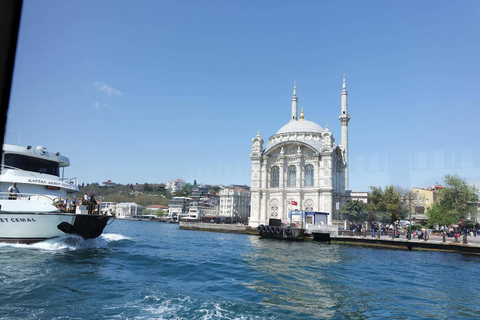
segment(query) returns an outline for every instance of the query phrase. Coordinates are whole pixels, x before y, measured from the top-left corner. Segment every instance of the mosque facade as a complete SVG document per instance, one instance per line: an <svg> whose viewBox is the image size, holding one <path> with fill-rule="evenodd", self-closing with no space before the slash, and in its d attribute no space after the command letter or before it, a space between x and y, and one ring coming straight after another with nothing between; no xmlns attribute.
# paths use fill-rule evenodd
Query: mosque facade
<svg viewBox="0 0 480 320"><path fill-rule="evenodd" d="M290 120L274 135L269 138L264 148L264 141L259 132L252 140L252 149L250 157L252 162L251 179L251 213L249 221L250 226L255 227L261 224L268 225L270 219L278 219L284 222L289 222L289 211L299 210L328 213L327 224L331 225L336 204L341 202L345 197L348 186L348 125L350 118L348 112L347 99L348 95L344 76L341 97L341 113L339 117L341 125L341 140L339 145L335 145L335 140L327 125L325 129L316 123L305 119L302 109L298 119L298 99L296 95L296 84L294 88L292 103L292 114Z"/></svg>

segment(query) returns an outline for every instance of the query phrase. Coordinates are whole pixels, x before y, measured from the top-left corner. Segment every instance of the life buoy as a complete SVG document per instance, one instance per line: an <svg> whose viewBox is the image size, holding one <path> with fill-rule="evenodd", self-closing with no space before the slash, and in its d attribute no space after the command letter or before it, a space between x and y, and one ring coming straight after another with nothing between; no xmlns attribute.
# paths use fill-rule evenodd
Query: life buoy
<svg viewBox="0 0 480 320"><path fill-rule="evenodd" d="M282 232L282 227L279 226L275 228L275 232L278 234L281 234Z"/></svg>
<svg viewBox="0 0 480 320"><path fill-rule="evenodd" d="M300 223L298 222L296 222L295 225L297 228L300 227Z"/></svg>

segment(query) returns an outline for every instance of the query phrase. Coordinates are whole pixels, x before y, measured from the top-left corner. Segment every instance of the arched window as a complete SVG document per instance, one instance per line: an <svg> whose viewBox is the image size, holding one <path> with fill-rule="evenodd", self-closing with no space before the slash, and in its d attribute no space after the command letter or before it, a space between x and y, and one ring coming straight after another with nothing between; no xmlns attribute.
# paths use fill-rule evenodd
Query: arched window
<svg viewBox="0 0 480 320"><path fill-rule="evenodd" d="M296 167L292 165L288 167L288 174L287 187L296 187Z"/></svg>
<svg viewBox="0 0 480 320"><path fill-rule="evenodd" d="M304 169L305 171L305 187L313 187L314 175L314 169L313 165L309 164L310 165L306 165Z"/></svg>
<svg viewBox="0 0 480 320"><path fill-rule="evenodd" d="M279 167L277 166L275 166L271 168L271 174L270 187L275 188L275 187L279 187Z"/></svg>

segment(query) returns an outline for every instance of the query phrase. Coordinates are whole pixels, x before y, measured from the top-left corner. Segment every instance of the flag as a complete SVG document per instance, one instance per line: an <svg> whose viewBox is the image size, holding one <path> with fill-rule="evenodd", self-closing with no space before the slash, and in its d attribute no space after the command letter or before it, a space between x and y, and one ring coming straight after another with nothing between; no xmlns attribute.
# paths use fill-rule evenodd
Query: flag
<svg viewBox="0 0 480 320"><path fill-rule="evenodd" d="M291 204L295 206L296 206L299 204L295 201L291 200L290 203Z"/></svg>

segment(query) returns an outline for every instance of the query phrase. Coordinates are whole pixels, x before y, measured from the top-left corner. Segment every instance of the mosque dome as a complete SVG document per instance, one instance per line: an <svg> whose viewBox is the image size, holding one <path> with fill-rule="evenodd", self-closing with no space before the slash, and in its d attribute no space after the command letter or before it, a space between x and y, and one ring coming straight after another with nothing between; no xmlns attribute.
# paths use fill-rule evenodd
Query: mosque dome
<svg viewBox="0 0 480 320"><path fill-rule="evenodd" d="M298 120L292 120L281 128L276 134L281 134L298 132L309 133L323 133L325 130L320 126L314 122L302 119Z"/></svg>

